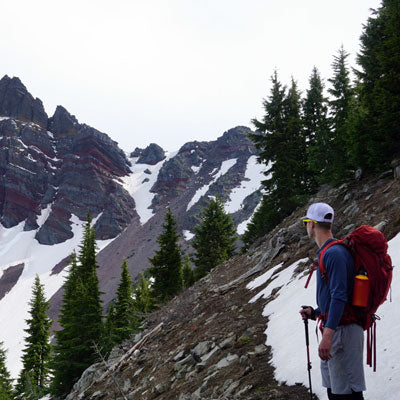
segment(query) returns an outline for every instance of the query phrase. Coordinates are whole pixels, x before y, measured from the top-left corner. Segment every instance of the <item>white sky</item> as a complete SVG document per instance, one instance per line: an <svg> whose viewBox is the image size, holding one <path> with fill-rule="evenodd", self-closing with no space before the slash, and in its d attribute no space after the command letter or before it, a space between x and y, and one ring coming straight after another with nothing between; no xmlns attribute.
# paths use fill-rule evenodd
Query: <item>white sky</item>
<svg viewBox="0 0 400 400"><path fill-rule="evenodd" d="M261 100L269 94L271 73L277 67L282 83L289 83L292 74L302 90L306 89L312 68L315 64L325 79L330 77L333 56L342 44L351 55L351 65L355 66L354 57L359 48L359 38L362 28L369 15L369 8L378 8L381 0L112 0L71 0L67 1L47 0L0 0L0 75L18 76L34 96L41 99L49 116L53 115L56 105L61 104L81 121L109 134L126 152L156 142L168 151L176 150L188 140L214 140L226 130L237 125L250 125L251 118L262 116Z"/></svg>

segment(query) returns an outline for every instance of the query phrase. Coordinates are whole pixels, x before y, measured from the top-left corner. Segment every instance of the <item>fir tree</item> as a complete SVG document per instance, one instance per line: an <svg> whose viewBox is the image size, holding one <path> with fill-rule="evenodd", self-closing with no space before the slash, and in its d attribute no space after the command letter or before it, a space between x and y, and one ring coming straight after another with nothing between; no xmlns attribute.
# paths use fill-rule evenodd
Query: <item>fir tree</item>
<svg viewBox="0 0 400 400"><path fill-rule="evenodd" d="M152 294L155 300L159 303L163 303L167 301L177 294L182 289L182 276L181 265L182 267L181 253L178 244L178 237L175 219L170 209L168 208L163 226L163 230L157 240L160 248L155 253L154 257L148 259L152 265L149 271L154 280L152 287Z"/></svg>
<svg viewBox="0 0 400 400"><path fill-rule="evenodd" d="M334 60L332 64L333 70L333 77L327 80L332 84L328 91L332 98L329 102L330 112L331 138L325 151L326 163L330 166L325 170L326 182L336 184L348 176L349 163L348 144L348 125L347 123L350 112L353 95L354 91L351 85L347 63L347 59L349 55L342 46L338 51L338 55L334 56Z"/></svg>
<svg viewBox="0 0 400 400"><path fill-rule="evenodd" d="M244 252L248 249L250 245L256 241L256 239L261 237L267 232L274 228L279 223L281 218L280 215L274 212L274 200L272 196L264 195L259 206L255 211L250 221L247 226L245 231L241 238L244 244L244 245L241 251Z"/></svg>
<svg viewBox="0 0 400 400"><path fill-rule="evenodd" d="M83 284L78 272L77 257L74 251L70 257L70 268L68 277L64 285L64 292L63 303L61 308L59 321L61 326L61 330L55 332L56 342L54 349L54 356L52 362L52 367L54 374L51 386L51 392L56 395L62 395L68 392L74 383L83 371L87 363L81 361L79 351L79 347L83 345L80 340L80 333L82 329L78 324L81 306L79 297L84 295L84 289Z"/></svg>
<svg viewBox="0 0 400 400"><path fill-rule="evenodd" d="M329 145L331 136L328 118L328 107L327 100L324 96L324 86L319 72L315 66L309 80L309 88L306 93L306 96L303 103L303 119L305 140L307 144L308 174L307 180L308 184L308 188L310 192L315 191L317 184L326 183L328 180L327 175L329 172L329 164L326 155L327 149Z"/></svg>
<svg viewBox="0 0 400 400"><path fill-rule="evenodd" d="M117 296L113 308L113 330L114 342L117 344L129 338L132 332L133 332L138 328L139 322L134 313L134 301L132 295L133 295L132 284L126 260L124 260L121 269L121 276L119 285L117 291Z"/></svg>
<svg viewBox="0 0 400 400"><path fill-rule="evenodd" d="M12 380L9 372L6 366L6 351L3 347L3 342L0 342L0 400L14 400L14 395L12 385Z"/></svg>
<svg viewBox="0 0 400 400"><path fill-rule="evenodd" d="M385 170L392 159L400 154L400 54L400 0L383 0L381 6L378 10L374 10L366 25L361 36L361 48L356 60L361 69L356 72L360 83L359 88L359 101L358 105L360 113L359 119L353 113L351 156L356 164L370 171L376 171Z"/></svg>
<svg viewBox="0 0 400 400"><path fill-rule="evenodd" d="M96 361L98 357L93 347L94 344L102 348L103 328L102 309L98 284L96 254L95 232L91 225L91 219L88 215L78 261L74 253L71 257L71 265L70 272L64 287L65 291L61 310L60 319L61 330L56 333L56 343L53 364L54 376L51 389L54 394L61 395L69 391L74 383L80 376L85 369Z"/></svg>
<svg viewBox="0 0 400 400"><path fill-rule="evenodd" d="M22 360L23 362L23 367L19 377L16 389L19 398L33 400L38 399L44 395L48 388L49 372L49 363L51 351L51 347L49 341L51 322L46 313L49 308L49 302L45 300L44 292L44 288L38 276L36 276L30 303L30 318L26 320L28 326L25 330L28 336L25 338L26 346L23 352Z"/></svg>
<svg viewBox="0 0 400 400"><path fill-rule="evenodd" d="M252 242L256 236L265 234L303 202L310 189L306 153L306 142L302 126L300 94L293 79L287 94L278 80L276 71L272 78L272 85L271 95L268 101L264 101L265 115L262 121L252 120L256 127L263 130L258 134L249 135L256 147L260 150L259 161L267 165L267 179L263 181L265 193L260 207L253 217L247 229L251 231L243 236L246 249Z"/></svg>
<svg viewBox="0 0 400 400"><path fill-rule="evenodd" d="M236 233L232 219L230 215L225 213L222 201L218 198L214 199L212 198L208 204L203 210L200 224L194 228L195 234L191 244L195 251L193 258L195 266L195 278L199 279L207 274L213 268L233 256L235 252L235 242L237 238Z"/></svg>
<svg viewBox="0 0 400 400"><path fill-rule="evenodd" d="M152 295L151 284L149 279L147 279L144 273L141 273L139 281L133 289L134 307L137 316L143 319L144 316L154 310L154 300Z"/></svg>
<svg viewBox="0 0 400 400"><path fill-rule="evenodd" d="M187 255L184 262L182 270L183 280L183 286L186 288L192 286L195 280L194 275L193 269L191 268L189 255Z"/></svg>
<svg viewBox="0 0 400 400"><path fill-rule="evenodd" d="M116 343L115 336L114 337L115 325L115 305L113 300L109 305L104 326L103 352L105 356L109 355L110 352Z"/></svg>

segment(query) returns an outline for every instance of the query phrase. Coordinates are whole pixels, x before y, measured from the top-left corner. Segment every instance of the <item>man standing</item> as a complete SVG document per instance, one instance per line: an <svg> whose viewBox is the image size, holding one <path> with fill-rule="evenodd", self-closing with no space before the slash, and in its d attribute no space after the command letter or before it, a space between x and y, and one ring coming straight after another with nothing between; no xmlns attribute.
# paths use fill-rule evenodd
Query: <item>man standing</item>
<svg viewBox="0 0 400 400"><path fill-rule="evenodd" d="M327 388L328 399L363 399L363 392L366 388L363 367L363 329L351 315L347 304L351 303L355 272L355 267L353 259L348 249L342 245L333 245L329 248L328 244L334 240L331 229L334 218L334 209L326 203L314 203L308 208L307 215L302 221L306 227L309 238L315 240L318 247L318 261L322 252L322 262L326 272L323 277L317 267L317 308L307 307L299 311L303 319L307 318L320 320L323 328L322 340L319 345L318 351L321 362L322 385Z"/></svg>

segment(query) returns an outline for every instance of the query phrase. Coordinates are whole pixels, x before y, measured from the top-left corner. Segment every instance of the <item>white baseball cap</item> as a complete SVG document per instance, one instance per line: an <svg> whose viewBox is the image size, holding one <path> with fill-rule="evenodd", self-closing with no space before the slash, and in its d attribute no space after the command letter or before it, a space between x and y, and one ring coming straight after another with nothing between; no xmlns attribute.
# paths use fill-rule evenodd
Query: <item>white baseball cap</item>
<svg viewBox="0 0 400 400"><path fill-rule="evenodd" d="M313 220L319 222L323 222L332 223L334 219L334 211L332 207L326 203L315 203L313 204L308 208L306 217L303 218Z"/></svg>

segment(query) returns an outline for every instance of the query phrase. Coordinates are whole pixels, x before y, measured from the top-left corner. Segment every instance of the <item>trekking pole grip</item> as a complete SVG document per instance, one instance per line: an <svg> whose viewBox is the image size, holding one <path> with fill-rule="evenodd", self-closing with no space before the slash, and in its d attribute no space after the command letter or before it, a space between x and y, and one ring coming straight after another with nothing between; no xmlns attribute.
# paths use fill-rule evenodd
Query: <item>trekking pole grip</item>
<svg viewBox="0 0 400 400"><path fill-rule="evenodd" d="M308 325L308 321L309 317L307 313L305 313L305 319L303 320L305 325L305 329L306 343L307 347L309 344L309 338ZM308 306L302 306L302 309L306 309L310 307Z"/></svg>

